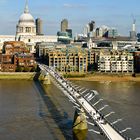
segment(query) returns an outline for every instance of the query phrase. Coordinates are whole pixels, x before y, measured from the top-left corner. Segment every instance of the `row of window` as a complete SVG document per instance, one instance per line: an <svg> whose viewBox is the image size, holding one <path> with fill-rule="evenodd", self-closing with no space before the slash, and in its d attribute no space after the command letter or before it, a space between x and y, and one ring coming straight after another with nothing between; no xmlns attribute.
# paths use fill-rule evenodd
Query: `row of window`
<svg viewBox="0 0 140 140"><path fill-rule="evenodd" d="M25 31L26 33L30 33L35 31L35 29L31 27L25 27ZM20 27L19 30L19 32L24 32L24 28L22 27Z"/></svg>

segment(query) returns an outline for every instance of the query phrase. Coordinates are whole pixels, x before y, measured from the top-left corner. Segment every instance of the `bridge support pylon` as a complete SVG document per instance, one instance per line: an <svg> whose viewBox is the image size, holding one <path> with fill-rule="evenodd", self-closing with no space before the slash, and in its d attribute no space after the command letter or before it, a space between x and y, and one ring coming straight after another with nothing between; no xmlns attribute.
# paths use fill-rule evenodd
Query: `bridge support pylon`
<svg viewBox="0 0 140 140"><path fill-rule="evenodd" d="M51 84L50 78L49 74L47 75L45 75L43 79L43 83L44 85L48 85Z"/></svg>
<svg viewBox="0 0 140 140"><path fill-rule="evenodd" d="M73 139L76 140L86 140L88 128L86 118L85 113L83 108L82 107L80 112L77 108L75 111L74 119L73 124Z"/></svg>

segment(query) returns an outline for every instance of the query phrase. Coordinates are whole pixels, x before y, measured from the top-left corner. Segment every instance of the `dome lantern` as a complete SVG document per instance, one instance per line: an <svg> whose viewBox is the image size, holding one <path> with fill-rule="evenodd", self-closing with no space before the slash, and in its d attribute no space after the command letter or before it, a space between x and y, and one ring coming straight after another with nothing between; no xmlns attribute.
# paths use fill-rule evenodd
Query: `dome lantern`
<svg viewBox="0 0 140 140"><path fill-rule="evenodd" d="M27 0L26 1L26 5L25 6L24 13L29 13L28 2Z"/></svg>

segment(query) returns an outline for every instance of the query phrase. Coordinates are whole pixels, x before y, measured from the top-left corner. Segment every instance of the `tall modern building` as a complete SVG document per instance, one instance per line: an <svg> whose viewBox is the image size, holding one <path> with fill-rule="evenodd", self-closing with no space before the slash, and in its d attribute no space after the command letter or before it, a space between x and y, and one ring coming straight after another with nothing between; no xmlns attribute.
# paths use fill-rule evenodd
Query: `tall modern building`
<svg viewBox="0 0 140 140"><path fill-rule="evenodd" d="M68 20L67 19L63 19L61 22L61 32L66 32L66 29L68 29Z"/></svg>
<svg viewBox="0 0 140 140"><path fill-rule="evenodd" d="M136 23L135 25L136 21L137 20L134 20L132 26L132 31L130 31L130 39L134 41L136 40Z"/></svg>
<svg viewBox="0 0 140 140"><path fill-rule="evenodd" d="M39 35L43 35L43 26L42 28L43 23L41 19L39 18L37 18L36 21L36 34Z"/></svg>
<svg viewBox="0 0 140 140"><path fill-rule="evenodd" d="M103 31L101 27L97 27L99 28L96 28L96 37L102 37L103 35Z"/></svg>
<svg viewBox="0 0 140 140"><path fill-rule="evenodd" d="M107 32L107 37L116 38L114 37L118 36L118 32L117 29L113 28L110 28Z"/></svg>
<svg viewBox="0 0 140 140"><path fill-rule="evenodd" d="M87 37L89 32L90 32L90 28L88 23L84 28L84 29L83 33L85 37Z"/></svg>
<svg viewBox="0 0 140 140"><path fill-rule="evenodd" d="M104 37L107 33L109 29L110 28L104 25L103 25L100 27L96 28L96 37Z"/></svg>
<svg viewBox="0 0 140 140"><path fill-rule="evenodd" d="M92 21L88 23L84 28L84 29L83 33L85 37L93 37L94 36L95 28L95 21Z"/></svg>
<svg viewBox="0 0 140 140"><path fill-rule="evenodd" d="M93 31L95 28L95 21L91 21L89 24L89 31L92 32L93 32Z"/></svg>

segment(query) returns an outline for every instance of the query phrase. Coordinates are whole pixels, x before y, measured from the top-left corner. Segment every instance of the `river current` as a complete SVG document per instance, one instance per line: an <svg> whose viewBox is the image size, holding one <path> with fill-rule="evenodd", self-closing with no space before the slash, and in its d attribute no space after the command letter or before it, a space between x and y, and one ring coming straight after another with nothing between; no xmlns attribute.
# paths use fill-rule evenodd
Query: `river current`
<svg viewBox="0 0 140 140"><path fill-rule="evenodd" d="M119 116L119 117L123 119L123 120L126 125L127 126L132 128L132 130L131 130L136 137L139 137L140 135L140 82L114 82L108 81L96 82L78 81L73 81L77 84L83 87L90 88L88 89L93 89L97 90L100 94L101 98L103 98L112 108Z"/></svg>
<svg viewBox="0 0 140 140"><path fill-rule="evenodd" d="M0 83L0 139L5 140L23 140L27 139L32 140L30 139L39 140L37 139L44 140L51 140L58 139L63 140L70 135L69 131L70 125L67 132L65 127L65 123L73 122L72 121L74 113L74 109L72 105L64 95L53 84L46 87L44 92L38 83L31 81L1 80ZM109 104L119 117L123 119L123 121L127 126L132 128L132 132L136 137L140 136L140 82L104 82L106 81L98 82L76 81L73 81L74 83L87 88L97 90L100 94L101 98L102 98ZM86 139L90 140L93 134ZM101 140L103 138L94 138L97 140ZM65 120L66 116L68 116L68 120Z"/></svg>

